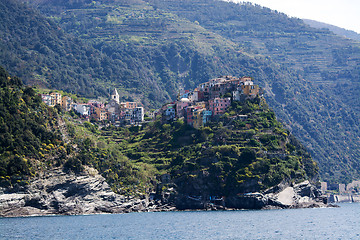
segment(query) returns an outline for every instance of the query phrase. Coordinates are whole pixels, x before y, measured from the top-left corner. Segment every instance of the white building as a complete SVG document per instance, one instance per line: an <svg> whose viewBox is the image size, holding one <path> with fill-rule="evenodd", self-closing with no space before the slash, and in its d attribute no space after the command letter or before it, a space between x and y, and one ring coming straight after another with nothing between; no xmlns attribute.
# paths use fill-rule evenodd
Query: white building
<svg viewBox="0 0 360 240"><path fill-rule="evenodd" d="M144 120L144 111L143 107L137 107L133 109L132 110L132 121L136 123L143 122Z"/></svg>
<svg viewBox="0 0 360 240"><path fill-rule="evenodd" d="M117 88L115 88L112 93L111 96L111 100L113 100L118 104L120 104L120 97L116 89Z"/></svg>
<svg viewBox="0 0 360 240"><path fill-rule="evenodd" d="M90 105L84 104L77 104L75 109L76 111L77 112L83 116L89 116L90 114Z"/></svg>
<svg viewBox="0 0 360 240"><path fill-rule="evenodd" d="M52 106L52 97L50 95L46 94L41 94L42 100L46 105L51 106Z"/></svg>

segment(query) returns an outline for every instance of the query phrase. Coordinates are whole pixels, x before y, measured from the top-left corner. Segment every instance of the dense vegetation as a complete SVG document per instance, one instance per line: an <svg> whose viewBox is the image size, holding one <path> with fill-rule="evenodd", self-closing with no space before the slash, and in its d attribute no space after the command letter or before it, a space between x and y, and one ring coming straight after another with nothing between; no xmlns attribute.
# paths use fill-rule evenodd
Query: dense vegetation
<svg viewBox="0 0 360 240"><path fill-rule="evenodd" d="M231 3L213 0L180 1L134 0L97 1L79 0L75 1L27 0L50 18L46 19L37 12L13 0L1 0L1 19L0 60L11 72L20 76L28 83L40 82L53 88L64 89L89 96L106 94L108 85L121 87L121 98L128 100L139 99L148 107L153 108L175 97L177 89L192 89L198 84L220 75L252 76L265 88L267 101L282 121L304 144L319 163L321 176L324 180L339 181L348 181L359 176L360 103L358 97L360 89L358 60L360 56L359 43L339 37L327 30L311 28L298 19L290 18L283 14L256 5Z"/></svg>
<svg viewBox="0 0 360 240"><path fill-rule="evenodd" d="M42 169L48 167L50 162L54 162L56 158L63 156L65 149L62 145L62 141L60 136L56 131L57 109L49 108L43 104L41 99L32 88L23 86L20 79L7 74L4 69L0 67L0 182L6 186L16 183L25 184L27 179L31 176L37 173Z"/></svg>
<svg viewBox="0 0 360 240"><path fill-rule="evenodd" d="M116 80L118 81L117 86L121 86L121 80L124 76L126 67L119 61L113 60L77 38L71 37L62 31L60 27L53 22L38 14L31 8L12 0L0 0L0 16L1 20L0 29L1 34L0 43L0 64L13 74L21 78L26 84L33 85L38 85L52 88L65 90L69 92L91 97L107 94L109 85Z"/></svg>

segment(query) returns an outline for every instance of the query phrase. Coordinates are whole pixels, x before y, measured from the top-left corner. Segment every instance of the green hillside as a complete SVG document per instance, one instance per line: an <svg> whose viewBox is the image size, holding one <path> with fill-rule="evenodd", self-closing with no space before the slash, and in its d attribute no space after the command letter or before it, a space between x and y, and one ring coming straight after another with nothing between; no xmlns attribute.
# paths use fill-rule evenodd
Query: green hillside
<svg viewBox="0 0 360 240"><path fill-rule="evenodd" d="M153 108L164 102L175 98L177 89L191 89L200 83L221 75L253 76L265 88L267 101L282 121L304 144L319 163L321 176L324 180L341 181L348 181L359 176L360 104L358 96L360 89L359 63L360 55L359 43L339 37L327 30L320 30L309 27L299 19L289 18L285 15L269 9L249 4L242 5L214 0L178 1L133 0L95 1L66 1L34 0L28 1L49 18L45 19L35 12L19 4L13 6L13 1L2 0L4 9L14 6L2 18L11 20L3 22L3 30L12 41L2 41L2 62L11 72L22 76L26 82L31 82L39 74L48 85L84 94L105 94L108 86L120 86L122 99L140 99L145 106ZM68 75L70 83L84 82L80 87L69 87L62 77L56 82L43 70L48 62L59 63L58 59L65 59L63 54L42 54L42 67L37 69L36 74L28 75L34 70L17 73L33 65L31 57L25 58L26 54L34 50L29 43L27 36L31 36L32 28L38 24L29 25L24 29L10 18L17 17L32 16L31 19L40 19L52 31L61 33L63 37L51 42L55 46L67 41L72 44L65 52L74 49L80 50L72 56L85 55L80 59L76 58L72 61L62 61L62 65L49 68L55 78L58 74L66 74L60 69L75 69ZM96 62L99 58L93 56L101 56L99 65L93 65L91 58ZM17 39L21 39L21 44L9 44ZM51 45L46 40L43 44L52 50ZM24 30L9 33L9 29L18 29ZM10 56L15 59L13 64L9 64ZM90 71L92 77L85 78ZM50 34L51 38L57 34Z"/></svg>
<svg viewBox="0 0 360 240"><path fill-rule="evenodd" d="M179 120L170 124L152 123L141 129L133 129L130 135L122 139L120 146L124 154L133 161L151 163L161 172L170 174L177 187L179 193L190 195L211 195L224 196L235 195L239 193L259 191L278 184L282 181L299 181L303 179L316 179L318 167L310 156L296 139L277 121L274 112L267 105L263 98L243 102L234 102L228 112L217 121L197 130ZM250 117L246 121L233 119L240 114L246 114Z"/></svg>
<svg viewBox="0 0 360 240"><path fill-rule="evenodd" d="M26 184L28 178L37 174L42 170L54 164L65 155L65 149L59 133L57 131L57 113L56 109L46 107L42 102L41 97L31 88L23 86L21 80L15 77L11 77L4 69L0 67L0 186L10 186L14 184Z"/></svg>
<svg viewBox="0 0 360 240"><path fill-rule="evenodd" d="M145 123L141 126L123 127L110 126L99 129L97 125L87 122L80 125L76 119L67 121L67 125L73 142L77 144L79 150L77 155L67 162L68 167L80 170L82 165L87 165L97 168L111 185L114 191L122 194L133 195L147 193L155 190L159 194L172 188L175 199L179 195L232 196L241 193L261 191L277 185L281 182L294 183L305 179L318 180L318 167L309 154L298 140L276 120L275 114L268 106L262 97L242 102L234 102L225 114L205 127L196 129L180 120L168 123L157 120L153 122ZM245 120L237 119L236 116L245 114L249 117ZM170 177L171 181L162 179L166 175Z"/></svg>
<svg viewBox="0 0 360 240"><path fill-rule="evenodd" d="M0 42L0 64L13 74L21 78L26 84L43 86L56 89L62 89L72 93L80 94L84 96L93 97L107 94L108 88L114 81L117 81L117 86L122 86L122 82L126 85L124 78L126 69L120 61L115 61L77 38L71 37L62 30L58 25L42 16L35 10L16 1L10 0L0 0L0 15L1 19L0 30L1 35Z"/></svg>

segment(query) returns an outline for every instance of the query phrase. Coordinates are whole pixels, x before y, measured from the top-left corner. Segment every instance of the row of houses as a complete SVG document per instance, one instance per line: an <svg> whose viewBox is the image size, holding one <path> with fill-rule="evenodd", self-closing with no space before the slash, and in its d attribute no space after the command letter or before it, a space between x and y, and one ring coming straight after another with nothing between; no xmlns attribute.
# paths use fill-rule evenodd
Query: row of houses
<svg viewBox="0 0 360 240"><path fill-rule="evenodd" d="M61 106L65 111L73 110L77 113L82 117L88 119L93 119L99 121L109 120L115 124L136 124L140 123L144 121L144 111L143 107L139 106L137 102L119 102L119 95L116 88L111 95L111 99L109 103L105 104L99 101L93 100L88 101L88 103L77 103L72 100L71 97L63 96L59 93L55 92L48 94L43 94L41 95L43 102L49 106L53 107L57 105Z"/></svg>
<svg viewBox="0 0 360 240"><path fill-rule="evenodd" d="M74 101L70 98L72 97L64 96L60 95L62 94L55 92L53 92L49 94L41 94L42 101L47 105L51 107L53 107L57 105L61 106L65 111L69 111L74 108Z"/></svg>
<svg viewBox="0 0 360 240"><path fill-rule="evenodd" d="M184 118L186 123L196 128L203 126L213 117L215 116L224 114L229 106L230 106L232 101L240 101L249 98L254 98L262 93L262 92L258 85L255 85L250 77L237 78L230 76L222 76L201 84L193 91L186 90L181 93L179 93L177 101L163 106L161 110L164 121L170 121L179 118Z"/></svg>

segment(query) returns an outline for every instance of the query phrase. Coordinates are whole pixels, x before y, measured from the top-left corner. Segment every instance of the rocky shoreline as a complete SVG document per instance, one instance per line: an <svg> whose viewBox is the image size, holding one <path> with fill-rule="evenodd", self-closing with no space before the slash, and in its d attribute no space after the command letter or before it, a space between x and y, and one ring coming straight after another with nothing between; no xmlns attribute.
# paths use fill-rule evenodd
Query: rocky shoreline
<svg viewBox="0 0 360 240"><path fill-rule="evenodd" d="M149 199L148 195L139 198L127 197L114 193L101 175L94 169L88 168L86 174L80 175L71 174L63 172L62 169L56 169L32 180L27 187L11 192L5 189L0 189L0 217L17 217L30 216L63 215L104 214L119 213L142 212L176 211L179 210L226 210L249 209L276 209L291 208L328 207L326 197L320 196L319 191L307 181L301 183L293 186L281 185L277 186L262 193L252 193L232 196L215 203L199 199L194 200L186 196L177 195L175 201L169 201L168 199L160 198Z"/></svg>
<svg viewBox="0 0 360 240"><path fill-rule="evenodd" d="M12 190L4 189L0 189L0 217L42 216L47 215L74 215L93 214L120 213L158 211L172 211L177 209L169 204L163 204L158 200L151 200L147 197L136 198L123 196L114 193L104 179L95 169L87 168L85 173L81 175L70 174L62 171L62 169L56 169L46 173L42 176L32 180L28 186L21 189Z"/></svg>

